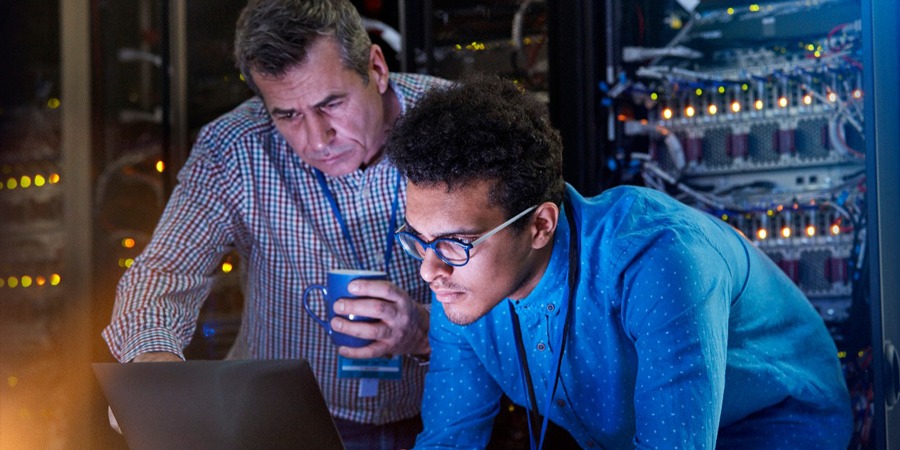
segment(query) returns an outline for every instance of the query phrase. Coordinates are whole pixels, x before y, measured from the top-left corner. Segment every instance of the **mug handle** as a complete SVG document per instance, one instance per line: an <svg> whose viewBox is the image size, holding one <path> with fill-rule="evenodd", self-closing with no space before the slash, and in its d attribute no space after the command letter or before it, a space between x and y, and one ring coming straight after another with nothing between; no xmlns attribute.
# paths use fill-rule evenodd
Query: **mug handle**
<svg viewBox="0 0 900 450"><path fill-rule="evenodd" d="M315 285L311 285L304 290L302 302L305 310L312 318L330 334L331 332L330 325L314 313L310 306L309 301L309 295L312 291L317 290L321 290L323 293L323 295L327 295L327 288L322 285L313 284Z"/></svg>

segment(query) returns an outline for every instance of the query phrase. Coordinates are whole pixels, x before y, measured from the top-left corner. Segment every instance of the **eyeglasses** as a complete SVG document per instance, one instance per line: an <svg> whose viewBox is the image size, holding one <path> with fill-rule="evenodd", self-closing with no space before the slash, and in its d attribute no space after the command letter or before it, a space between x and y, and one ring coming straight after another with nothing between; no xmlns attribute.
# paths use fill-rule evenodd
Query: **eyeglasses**
<svg viewBox="0 0 900 450"><path fill-rule="evenodd" d="M497 227L489 231L471 243L467 243L454 238L442 237L427 242L414 234L404 230L407 225L403 226L394 234L404 250L413 257L419 260L423 260L428 249L433 250L437 257L446 264L457 267L463 266L468 263L470 250L474 247L518 220L535 209L539 205L534 205L521 212Z"/></svg>

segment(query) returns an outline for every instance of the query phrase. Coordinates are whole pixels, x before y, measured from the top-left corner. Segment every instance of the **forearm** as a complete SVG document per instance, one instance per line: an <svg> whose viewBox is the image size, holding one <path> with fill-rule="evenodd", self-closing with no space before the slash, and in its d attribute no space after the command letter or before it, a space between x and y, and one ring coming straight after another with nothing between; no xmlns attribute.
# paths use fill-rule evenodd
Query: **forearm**
<svg viewBox="0 0 900 450"><path fill-rule="evenodd" d="M130 362L142 354L153 353L164 353L171 354L183 359L183 349L187 344L169 330L162 328L134 332L124 331L121 326L121 322L113 321L101 334L108 346L113 357L120 362Z"/></svg>
<svg viewBox="0 0 900 450"><path fill-rule="evenodd" d="M230 224L232 219L221 201L201 183L186 179L175 189L150 242L122 277L117 287L115 303L110 324L102 333L113 355L121 361L129 361L139 354L149 352L166 352L181 356L183 349L193 336L199 312L212 287L216 267L233 239Z"/></svg>
<svg viewBox="0 0 900 450"><path fill-rule="evenodd" d="M498 412L502 393L500 387L491 376L463 337L456 333L439 306L432 313L430 340L432 353L429 371L426 376L425 389L422 404L422 414L424 429L417 439L416 449L447 448L484 448L489 441L494 418Z"/></svg>
<svg viewBox="0 0 900 450"><path fill-rule="evenodd" d="M171 353L180 356L193 335L200 309L212 286L213 278L200 275L176 275L162 267L150 267L149 262L139 259L124 275L118 286L115 305L110 323L102 333L114 357L122 362L129 361L139 354L154 351Z"/></svg>

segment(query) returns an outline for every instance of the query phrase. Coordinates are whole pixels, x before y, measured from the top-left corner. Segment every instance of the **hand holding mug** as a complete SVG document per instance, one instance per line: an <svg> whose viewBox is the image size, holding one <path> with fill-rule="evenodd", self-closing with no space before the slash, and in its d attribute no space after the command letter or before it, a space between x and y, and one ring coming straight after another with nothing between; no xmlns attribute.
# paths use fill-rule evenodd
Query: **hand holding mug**
<svg viewBox="0 0 900 450"><path fill-rule="evenodd" d="M430 354L428 336L430 313L426 305L414 301L406 291L397 285L387 280L377 280L357 279L350 284L350 291L358 297L352 300L344 299L335 302L334 307L337 314L330 322L333 330L360 337L374 340L370 345L359 348L342 347L338 350L342 356L353 358L372 358L395 354L401 354L425 356ZM344 320L341 315L363 316L378 319L374 322L364 322Z"/></svg>
<svg viewBox="0 0 900 450"><path fill-rule="evenodd" d="M303 297L303 304L306 311L331 337L333 343L338 346L353 347L363 347L372 343L374 339L365 339L340 332L333 329L330 322L337 316L352 322L377 322L379 319L351 314L337 314L334 309L335 302L339 299L352 299L358 297L349 292L348 287L349 283L356 279L381 280L387 280L385 272L356 270L333 270L328 272L326 285L311 285L304 290ZM312 309L310 302L310 294L318 290L322 291L324 295L327 319L320 318Z"/></svg>
<svg viewBox="0 0 900 450"><path fill-rule="evenodd" d="M339 349L341 355L351 358L372 358L395 354L430 355L430 347L427 339L430 315L426 306L412 300L407 292L392 282L381 272L345 270L329 271L327 286L313 285L304 291L304 308L325 329ZM313 313L310 306L310 294L315 290L324 290L326 299L327 322Z"/></svg>

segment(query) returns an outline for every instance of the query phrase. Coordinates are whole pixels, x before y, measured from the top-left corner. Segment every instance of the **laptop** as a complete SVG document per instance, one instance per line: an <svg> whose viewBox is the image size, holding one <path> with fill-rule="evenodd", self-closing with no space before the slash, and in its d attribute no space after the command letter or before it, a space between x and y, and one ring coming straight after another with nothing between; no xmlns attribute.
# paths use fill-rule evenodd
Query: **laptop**
<svg viewBox="0 0 900 450"><path fill-rule="evenodd" d="M128 445L131 450L188 449L291 449L342 450L343 446L318 384L307 360L237 360L127 363L93 363L93 370Z"/></svg>

